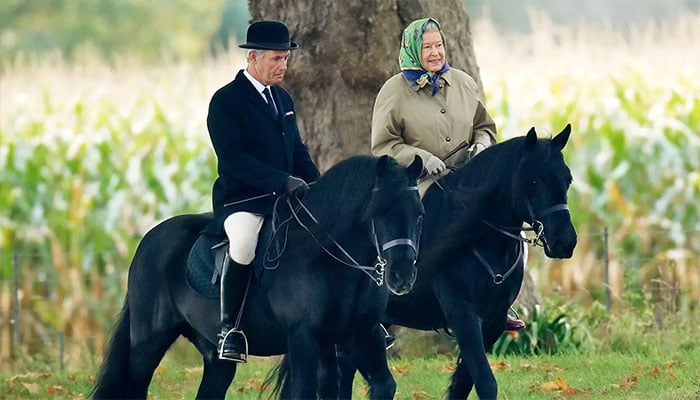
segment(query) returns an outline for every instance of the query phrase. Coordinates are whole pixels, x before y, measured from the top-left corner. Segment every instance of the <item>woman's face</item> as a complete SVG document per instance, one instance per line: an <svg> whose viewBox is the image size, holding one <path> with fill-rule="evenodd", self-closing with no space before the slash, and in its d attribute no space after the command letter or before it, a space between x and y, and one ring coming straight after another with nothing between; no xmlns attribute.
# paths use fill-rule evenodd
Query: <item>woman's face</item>
<svg viewBox="0 0 700 400"><path fill-rule="evenodd" d="M441 70L445 63L445 50L443 44L441 32L436 31L428 31L423 34L421 52L421 62L424 69L430 72L436 72Z"/></svg>

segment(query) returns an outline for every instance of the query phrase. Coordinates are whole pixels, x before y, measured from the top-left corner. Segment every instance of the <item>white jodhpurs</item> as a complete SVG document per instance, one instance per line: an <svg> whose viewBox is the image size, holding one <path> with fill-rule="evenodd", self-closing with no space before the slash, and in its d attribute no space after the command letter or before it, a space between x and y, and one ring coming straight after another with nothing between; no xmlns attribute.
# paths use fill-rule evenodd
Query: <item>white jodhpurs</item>
<svg viewBox="0 0 700 400"><path fill-rule="evenodd" d="M247 212L235 212L227 217L224 222L224 230L229 240L229 255L234 262L243 265L248 265L253 261L260 231L264 221L264 217L258 214Z"/></svg>

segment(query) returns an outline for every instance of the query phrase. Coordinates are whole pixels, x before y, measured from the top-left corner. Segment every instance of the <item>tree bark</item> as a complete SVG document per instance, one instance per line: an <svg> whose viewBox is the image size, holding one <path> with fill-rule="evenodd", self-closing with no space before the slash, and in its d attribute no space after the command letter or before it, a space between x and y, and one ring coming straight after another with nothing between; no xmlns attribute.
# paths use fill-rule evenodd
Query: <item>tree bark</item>
<svg viewBox="0 0 700 400"><path fill-rule="evenodd" d="M293 51L283 86L290 91L295 102L300 132L320 170L324 171L339 161L352 155L369 153L372 110L376 94L387 79L400 71L398 57L401 33L404 27L415 19L433 17L439 21L446 37L447 59L451 66L466 71L477 82L483 99L483 88L474 50L469 19L462 0L248 0L252 20L279 20L288 25L292 39L301 46ZM520 297L530 303L537 301L532 280L527 271Z"/></svg>
<svg viewBox="0 0 700 400"><path fill-rule="evenodd" d="M391 76L399 72L398 57L401 32L406 25L415 19L432 16L440 22L447 37L448 60L452 66L467 71L482 86L472 44L469 22L462 0L344 0L274 0L260 1L250 0L249 4L252 20L270 19L284 21L288 26L293 40L300 44L300 49L293 51L284 85L295 99L300 129L312 155L322 171L350 155L369 152L371 117L375 97L384 82Z"/></svg>

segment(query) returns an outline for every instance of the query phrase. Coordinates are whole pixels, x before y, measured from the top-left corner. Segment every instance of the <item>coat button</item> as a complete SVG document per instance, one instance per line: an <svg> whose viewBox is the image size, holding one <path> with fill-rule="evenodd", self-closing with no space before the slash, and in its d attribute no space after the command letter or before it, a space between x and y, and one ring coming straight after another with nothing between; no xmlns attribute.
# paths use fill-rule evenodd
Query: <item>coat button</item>
<svg viewBox="0 0 700 400"><path fill-rule="evenodd" d="M445 139L448 143L449 141L450 143L451 139L450 137L446 137Z"/></svg>
<svg viewBox="0 0 700 400"><path fill-rule="evenodd" d="M445 110L444 108L439 111L444 114L445 112L446 114L446 108Z"/></svg>

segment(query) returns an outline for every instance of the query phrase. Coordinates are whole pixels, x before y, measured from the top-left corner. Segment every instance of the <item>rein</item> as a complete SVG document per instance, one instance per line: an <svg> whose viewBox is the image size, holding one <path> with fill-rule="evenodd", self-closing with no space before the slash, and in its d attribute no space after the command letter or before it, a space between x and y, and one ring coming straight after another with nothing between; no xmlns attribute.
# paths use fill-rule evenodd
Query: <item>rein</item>
<svg viewBox="0 0 700 400"><path fill-rule="evenodd" d="M300 210L306 214L316 226L320 226L320 223L313 213L308 209L300 199L293 197L298 202L296 209L291 202L291 196L287 196L286 202L292 216L282 222L280 226L287 225L292 218L318 243L322 250L332 258L342 264L359 270L366 274L369 278L379 286L383 286L385 269L387 262L382 256L382 252L386 251L394 247L402 245L406 245L410 247L418 254L418 250L420 234L420 225L418 231L418 239L415 241L409 238L400 238L391 240L381 245L376 232L374 218L371 222L371 234L377 255L376 261L373 266L369 266L363 265L358 262L334 239L326 232L322 231L325 236L329 239L334 248L340 252L348 261L342 259L326 246L321 241L301 219L299 213ZM278 248L279 254L273 259L267 258L270 248L268 247L264 261L272 261L278 264L273 267L267 269L274 269L279 265L278 260L282 255L286 247L288 226L286 226L284 243L281 250ZM418 191L418 186L412 186L405 189ZM277 234L278 231L273 224L273 239ZM378 190L375 187L373 191Z"/></svg>

